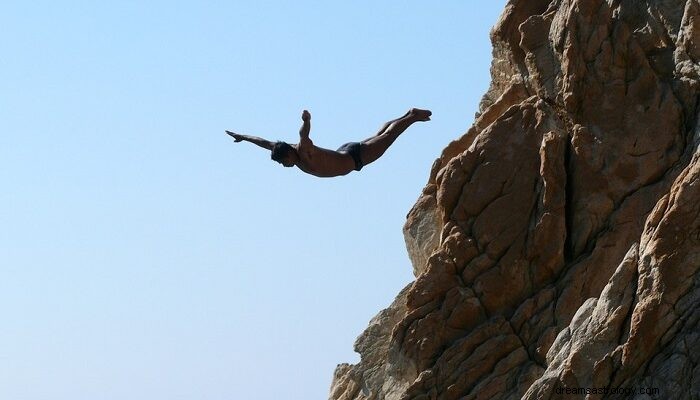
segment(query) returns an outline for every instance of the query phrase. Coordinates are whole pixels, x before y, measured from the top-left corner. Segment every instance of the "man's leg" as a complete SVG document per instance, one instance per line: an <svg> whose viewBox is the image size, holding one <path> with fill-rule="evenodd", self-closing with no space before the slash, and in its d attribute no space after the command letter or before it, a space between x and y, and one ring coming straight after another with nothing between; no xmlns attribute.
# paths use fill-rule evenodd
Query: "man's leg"
<svg viewBox="0 0 700 400"><path fill-rule="evenodd" d="M385 133L391 124L392 124L404 118L406 118L410 115L411 111L412 110L409 110L402 116L398 118L389 121L384 124L379 130L375 136L379 136ZM362 142L366 142L372 138L366 140Z"/></svg>
<svg viewBox="0 0 700 400"><path fill-rule="evenodd" d="M388 122L381 129L378 134L362 142L361 158L364 165L368 164L375 161L383 155L386 150L390 147L399 136L402 133L412 124L419 121L430 121L431 112L427 110L422 110L413 108L402 117Z"/></svg>

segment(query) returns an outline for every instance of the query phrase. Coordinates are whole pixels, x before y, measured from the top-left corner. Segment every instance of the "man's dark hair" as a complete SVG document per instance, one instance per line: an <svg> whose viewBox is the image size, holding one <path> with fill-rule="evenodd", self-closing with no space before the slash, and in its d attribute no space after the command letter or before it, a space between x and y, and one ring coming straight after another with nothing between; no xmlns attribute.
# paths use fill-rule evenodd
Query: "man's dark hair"
<svg viewBox="0 0 700 400"><path fill-rule="evenodd" d="M271 159L278 162L282 162L282 161L289 153L294 151L294 148L286 142L278 141L273 146L271 153Z"/></svg>

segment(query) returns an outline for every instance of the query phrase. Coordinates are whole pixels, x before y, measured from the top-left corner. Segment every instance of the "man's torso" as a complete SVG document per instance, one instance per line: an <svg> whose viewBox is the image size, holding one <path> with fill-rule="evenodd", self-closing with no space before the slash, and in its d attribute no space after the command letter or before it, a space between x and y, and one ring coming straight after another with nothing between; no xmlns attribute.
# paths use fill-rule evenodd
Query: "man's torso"
<svg viewBox="0 0 700 400"><path fill-rule="evenodd" d="M330 177L343 175L347 174L355 169L355 163L351 155L323 148L316 146L311 143L305 144L301 144L294 145L297 151L300 160L297 166L303 171L310 174L321 177Z"/></svg>

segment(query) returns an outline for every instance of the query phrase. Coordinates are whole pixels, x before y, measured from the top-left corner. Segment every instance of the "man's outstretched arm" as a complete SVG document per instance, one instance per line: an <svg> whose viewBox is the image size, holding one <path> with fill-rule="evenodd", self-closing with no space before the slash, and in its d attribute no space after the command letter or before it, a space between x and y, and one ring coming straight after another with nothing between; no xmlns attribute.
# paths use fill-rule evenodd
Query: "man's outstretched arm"
<svg viewBox="0 0 700 400"><path fill-rule="evenodd" d="M246 135L237 134L233 132L226 130L227 134L234 138L235 142L247 141L268 150L272 150L274 143L262 138Z"/></svg>
<svg viewBox="0 0 700 400"><path fill-rule="evenodd" d="M300 129L299 133L300 137L300 141L299 143L302 148L306 144L312 144L312 143L309 137L311 125L310 124L311 114L305 109L302 114L302 119L303 123Z"/></svg>

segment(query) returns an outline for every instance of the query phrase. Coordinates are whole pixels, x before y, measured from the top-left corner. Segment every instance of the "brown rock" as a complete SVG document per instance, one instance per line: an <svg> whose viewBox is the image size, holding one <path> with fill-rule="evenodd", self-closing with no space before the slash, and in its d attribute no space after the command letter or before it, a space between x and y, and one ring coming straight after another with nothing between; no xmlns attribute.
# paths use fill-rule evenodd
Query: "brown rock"
<svg viewBox="0 0 700 400"><path fill-rule="evenodd" d="M557 391L561 387L616 387L657 388L659 393L637 393L635 398L700 399L700 128L697 104L700 85L700 3L696 0L635 1L571 0L511 0L492 32L494 54L491 83L474 126L463 136L449 144L433 165L428 184L407 219L404 232L416 279L357 342L363 360L356 366L342 365L336 371L330 399L461 399L572 398ZM629 398L611 393L582 395L577 398Z"/></svg>

